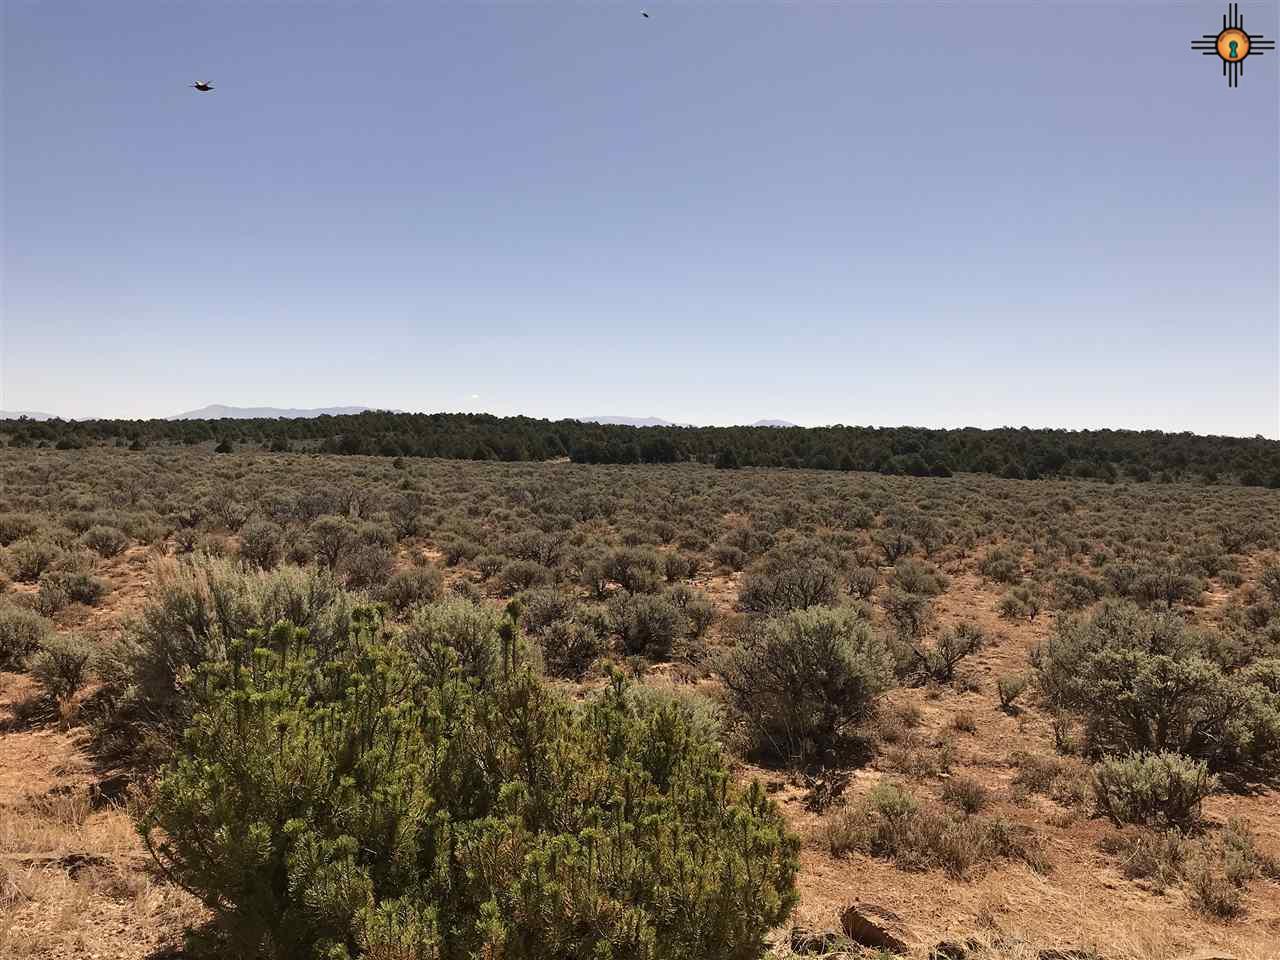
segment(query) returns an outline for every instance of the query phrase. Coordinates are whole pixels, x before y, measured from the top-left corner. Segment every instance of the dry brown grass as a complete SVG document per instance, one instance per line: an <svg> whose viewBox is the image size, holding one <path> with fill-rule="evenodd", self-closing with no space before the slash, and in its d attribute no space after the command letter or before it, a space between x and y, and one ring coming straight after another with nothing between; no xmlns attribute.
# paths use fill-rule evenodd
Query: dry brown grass
<svg viewBox="0 0 1280 960"><path fill-rule="evenodd" d="M190 897L151 876L128 811L120 806L93 811L86 791L74 790L27 800L0 810L0 956L15 958L143 957L171 941L184 922L199 921L200 912Z"/></svg>

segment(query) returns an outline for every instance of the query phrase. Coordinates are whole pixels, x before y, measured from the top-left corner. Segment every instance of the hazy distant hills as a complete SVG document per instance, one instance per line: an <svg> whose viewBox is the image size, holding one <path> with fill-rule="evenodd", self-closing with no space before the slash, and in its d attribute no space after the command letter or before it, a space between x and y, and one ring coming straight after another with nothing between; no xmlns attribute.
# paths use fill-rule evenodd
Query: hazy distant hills
<svg viewBox="0 0 1280 960"><path fill-rule="evenodd" d="M305 419L328 415L333 416L358 414L374 409L366 406L342 406L315 408L234 407L218 404L214 404L165 418L171 420L221 419Z"/></svg>
<svg viewBox="0 0 1280 960"><path fill-rule="evenodd" d="M46 420L56 419L57 415L43 412L33 411L20 411L0 410L0 420L9 419L18 419L24 417L33 420L41 421Z"/></svg>
<svg viewBox="0 0 1280 960"><path fill-rule="evenodd" d="M646 417L642 418L617 416L591 416L575 418L580 422L641 427L696 427L696 424L674 422L656 417ZM788 421L776 419L766 419L757 421L748 425L755 427L793 427L797 425Z"/></svg>
<svg viewBox="0 0 1280 960"><path fill-rule="evenodd" d="M576 418L579 422L642 427L663 427L694 426L693 424L673 422L662 418L654 417L645 417L641 418L620 416L589 416Z"/></svg>

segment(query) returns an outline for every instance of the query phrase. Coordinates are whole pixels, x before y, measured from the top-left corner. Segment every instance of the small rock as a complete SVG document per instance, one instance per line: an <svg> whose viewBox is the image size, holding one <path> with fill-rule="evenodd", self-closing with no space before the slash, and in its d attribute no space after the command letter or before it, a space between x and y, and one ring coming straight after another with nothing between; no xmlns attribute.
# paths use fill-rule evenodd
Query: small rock
<svg viewBox="0 0 1280 960"><path fill-rule="evenodd" d="M863 946L871 947L896 953L906 953L908 949L907 944L880 924L870 919L866 914L871 914L882 920L898 923L900 918L890 912L866 904L850 904L841 913L841 925L845 935L851 940Z"/></svg>

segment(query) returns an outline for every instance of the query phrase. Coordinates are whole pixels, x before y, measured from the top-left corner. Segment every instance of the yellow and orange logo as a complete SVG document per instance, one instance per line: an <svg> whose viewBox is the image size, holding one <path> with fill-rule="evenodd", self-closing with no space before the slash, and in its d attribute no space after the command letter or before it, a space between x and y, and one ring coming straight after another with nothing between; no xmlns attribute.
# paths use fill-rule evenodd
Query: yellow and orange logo
<svg viewBox="0 0 1280 960"><path fill-rule="evenodd" d="M1246 33L1243 28L1243 18L1239 15L1238 3L1230 3L1223 17L1221 31L1216 34L1204 34L1201 39L1192 41L1191 48L1207 56L1216 55L1222 62L1224 75L1227 79L1229 87L1236 87L1243 72L1243 62L1248 57L1261 55L1263 51L1275 49L1275 41L1264 39L1262 35Z"/></svg>

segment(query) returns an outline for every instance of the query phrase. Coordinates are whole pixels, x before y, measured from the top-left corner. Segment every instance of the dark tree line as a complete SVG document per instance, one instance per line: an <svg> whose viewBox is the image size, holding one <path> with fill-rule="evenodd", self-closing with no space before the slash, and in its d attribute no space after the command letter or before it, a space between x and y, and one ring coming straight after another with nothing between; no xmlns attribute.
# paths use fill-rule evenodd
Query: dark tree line
<svg viewBox="0 0 1280 960"><path fill-rule="evenodd" d="M1240 438L1151 431L1098 430L1084 431L1021 428L940 430L910 427L878 428L837 425L817 428L727 427L637 427L478 414L409 414L372 411L354 415L303 419L0 421L0 432L10 446L70 449L107 444L142 449L150 446L215 444L223 452L248 445L278 451L311 451L336 454L514 461L537 461L567 457L581 463L651 463L702 462L729 469L754 466L876 472L920 476L948 476L955 472L976 472L1021 479L1068 476L1101 479L1221 481L1280 488L1280 443L1260 437Z"/></svg>

